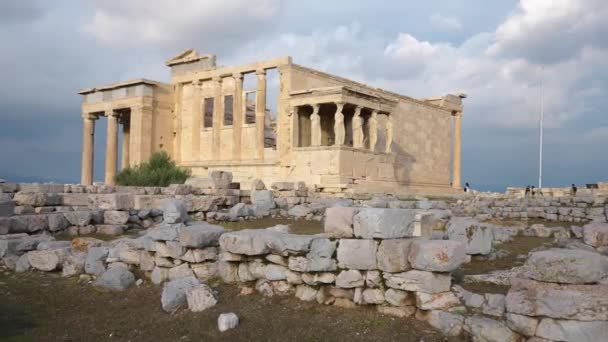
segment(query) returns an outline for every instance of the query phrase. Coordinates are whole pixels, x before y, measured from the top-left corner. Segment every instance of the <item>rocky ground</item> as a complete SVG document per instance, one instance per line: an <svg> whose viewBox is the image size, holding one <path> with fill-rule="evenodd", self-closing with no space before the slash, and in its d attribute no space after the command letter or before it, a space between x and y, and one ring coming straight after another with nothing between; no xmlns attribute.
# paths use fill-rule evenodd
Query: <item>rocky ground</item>
<svg viewBox="0 0 608 342"><path fill-rule="evenodd" d="M19 275L3 270L0 275L0 340L7 341L178 341L224 340L229 341L387 341L391 340L408 341L462 341L462 337L456 338L446 338L423 322L382 315L371 309L346 309L300 301L292 296L277 296L269 298L256 294L240 297L237 286L219 285L219 304L205 311L196 313L184 310L172 315L165 313L161 308L159 299L162 288L148 283L127 289L118 296L114 293L101 291L86 284L79 284L76 279L67 279L55 274L28 273ZM240 318L239 328L221 333L217 327L217 316L224 312L235 312Z"/></svg>

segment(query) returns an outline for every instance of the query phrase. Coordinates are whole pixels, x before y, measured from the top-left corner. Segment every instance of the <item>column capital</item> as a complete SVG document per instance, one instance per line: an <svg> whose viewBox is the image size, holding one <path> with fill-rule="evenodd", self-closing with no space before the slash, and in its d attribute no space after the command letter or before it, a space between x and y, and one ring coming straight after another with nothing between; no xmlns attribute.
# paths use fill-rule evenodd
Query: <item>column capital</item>
<svg viewBox="0 0 608 342"><path fill-rule="evenodd" d="M357 105L355 105L354 116L359 116L361 115L362 107Z"/></svg>
<svg viewBox="0 0 608 342"><path fill-rule="evenodd" d="M93 120L93 121L98 119L98 115L96 115L92 113L82 113L81 117L84 119L89 120Z"/></svg>
<svg viewBox="0 0 608 342"><path fill-rule="evenodd" d="M120 115L121 114L116 111L112 110L106 112L106 115L108 118L112 117L117 119Z"/></svg>
<svg viewBox="0 0 608 342"><path fill-rule="evenodd" d="M241 81L244 77L243 73L239 72L236 72L232 74L232 77L236 80L240 79Z"/></svg>
<svg viewBox="0 0 608 342"><path fill-rule="evenodd" d="M313 114L314 114L318 113L320 108L320 104L316 103L315 104L311 104L311 105L313 109Z"/></svg>
<svg viewBox="0 0 608 342"><path fill-rule="evenodd" d="M265 77L266 75L266 70L264 69L259 69L255 72L257 76L258 74L258 77Z"/></svg>
<svg viewBox="0 0 608 342"><path fill-rule="evenodd" d="M345 104L345 102L335 102L335 103L337 107L337 111L335 112L341 112Z"/></svg>
<svg viewBox="0 0 608 342"><path fill-rule="evenodd" d="M451 115L455 117L462 117L463 113L462 111L452 111L452 114Z"/></svg>

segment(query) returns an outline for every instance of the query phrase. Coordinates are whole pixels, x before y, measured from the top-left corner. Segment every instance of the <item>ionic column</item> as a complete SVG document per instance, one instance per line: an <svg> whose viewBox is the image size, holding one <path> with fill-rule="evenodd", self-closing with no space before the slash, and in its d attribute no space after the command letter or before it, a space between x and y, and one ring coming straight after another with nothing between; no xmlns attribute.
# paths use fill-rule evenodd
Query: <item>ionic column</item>
<svg viewBox="0 0 608 342"><path fill-rule="evenodd" d="M452 177L453 175L452 183L452 187L457 189L461 189L461 122L462 112L453 112L454 124L453 150L453 168Z"/></svg>
<svg viewBox="0 0 608 342"><path fill-rule="evenodd" d="M114 178L116 174L117 164L117 145L118 125L117 114L112 111L107 117L107 136L106 149L105 172L105 181L104 181L106 185L115 185Z"/></svg>
<svg viewBox="0 0 608 342"><path fill-rule="evenodd" d="M361 107L356 105L353 118L353 148L363 148L363 138L364 134L363 131L363 118L361 115Z"/></svg>
<svg viewBox="0 0 608 342"><path fill-rule="evenodd" d="M243 73L234 73L233 76L235 86L234 90L233 107L233 147L232 151L234 160L241 160L241 154L242 126L244 121L243 114Z"/></svg>
<svg viewBox="0 0 608 342"><path fill-rule="evenodd" d="M192 81L191 123L192 137L191 156L191 160L196 161L200 159L200 149L201 127L201 120L202 112L201 97L200 82L201 81L197 80Z"/></svg>
<svg viewBox="0 0 608 342"><path fill-rule="evenodd" d="M378 112L377 110L373 110L370 117L369 122L369 139L370 143L369 148L371 151L375 151L376 146L378 138L378 123L377 116Z"/></svg>
<svg viewBox="0 0 608 342"><path fill-rule="evenodd" d="M336 103L337 108L334 117L334 134L335 140L334 145L339 146L344 144L345 137L344 116L342 112L345 103Z"/></svg>
<svg viewBox="0 0 608 342"><path fill-rule="evenodd" d="M385 129L385 147L384 152L386 153L390 153L393 139L393 118L391 114L387 115L387 119Z"/></svg>
<svg viewBox="0 0 608 342"><path fill-rule="evenodd" d="M312 105L313 111L311 115L311 146L320 146L321 144L321 130L320 117L319 113L320 105L318 104L314 104Z"/></svg>
<svg viewBox="0 0 608 342"><path fill-rule="evenodd" d="M265 123L266 101L266 70L262 69L256 71L257 76L258 78L256 96L256 159L264 159L265 133Z"/></svg>
<svg viewBox="0 0 608 342"><path fill-rule="evenodd" d="M123 114L125 116L122 118L123 132L122 149L121 170L130 166L130 118Z"/></svg>
<svg viewBox="0 0 608 342"><path fill-rule="evenodd" d="M95 117L86 113L83 117L83 138L82 153L81 176L81 184L86 185L91 185L93 181L94 159L94 139L95 121Z"/></svg>
<svg viewBox="0 0 608 342"><path fill-rule="evenodd" d="M212 159L219 160L220 144L220 132L223 117L222 98L222 80L219 76L213 79L214 89L214 102L212 124L213 124L212 131Z"/></svg>

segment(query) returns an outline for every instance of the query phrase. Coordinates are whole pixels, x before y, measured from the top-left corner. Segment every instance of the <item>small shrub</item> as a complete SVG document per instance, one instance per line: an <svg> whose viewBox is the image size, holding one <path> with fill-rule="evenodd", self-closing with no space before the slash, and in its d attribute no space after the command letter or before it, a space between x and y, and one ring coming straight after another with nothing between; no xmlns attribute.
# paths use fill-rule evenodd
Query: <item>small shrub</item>
<svg viewBox="0 0 608 342"><path fill-rule="evenodd" d="M166 152L162 151L153 154L148 161L134 167L128 167L123 169L115 178L116 184L124 186L154 186L165 187L171 184L183 184L190 175L190 170L178 167L170 158Z"/></svg>

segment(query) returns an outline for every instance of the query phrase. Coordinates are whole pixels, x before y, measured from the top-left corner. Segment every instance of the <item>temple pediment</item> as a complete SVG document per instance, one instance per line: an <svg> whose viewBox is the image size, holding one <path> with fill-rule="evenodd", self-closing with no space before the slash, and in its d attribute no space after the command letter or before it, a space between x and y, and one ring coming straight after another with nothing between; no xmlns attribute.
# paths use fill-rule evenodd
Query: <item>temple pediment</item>
<svg viewBox="0 0 608 342"><path fill-rule="evenodd" d="M196 49L192 48L183 51L166 61L165 63L167 66L171 66L179 64L192 63L198 61L202 59L215 59L215 55L205 54L201 55Z"/></svg>

